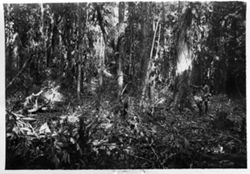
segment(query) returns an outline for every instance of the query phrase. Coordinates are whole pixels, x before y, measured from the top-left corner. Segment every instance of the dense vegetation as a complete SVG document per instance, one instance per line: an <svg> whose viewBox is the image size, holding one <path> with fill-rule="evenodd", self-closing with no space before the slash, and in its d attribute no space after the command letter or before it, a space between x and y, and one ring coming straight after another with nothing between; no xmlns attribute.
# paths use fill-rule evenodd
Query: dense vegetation
<svg viewBox="0 0 250 174"><path fill-rule="evenodd" d="M25 4L4 4L5 28L6 82L6 169L84 169L185 168L246 168L246 42L246 4L242 2L127 2L114 3L103 3Z"/></svg>

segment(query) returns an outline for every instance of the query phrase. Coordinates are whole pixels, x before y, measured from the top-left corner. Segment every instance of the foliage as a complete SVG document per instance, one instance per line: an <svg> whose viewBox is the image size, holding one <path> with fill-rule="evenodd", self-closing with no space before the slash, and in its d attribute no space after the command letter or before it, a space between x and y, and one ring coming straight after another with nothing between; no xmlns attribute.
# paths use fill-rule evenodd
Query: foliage
<svg viewBox="0 0 250 174"><path fill-rule="evenodd" d="M7 135L6 140L7 146L7 168L59 168L75 169L78 168L100 168L185 168L216 167L243 167L247 164L244 161L245 147L239 135L241 126L240 120L243 118L244 111L239 104L233 103L223 96L212 99L221 103L218 107L213 109L210 116L198 118L198 115L194 116L186 110L184 118L181 113L173 113L173 111L165 112L161 110L156 110L153 116L148 113L139 113L136 108L130 105L128 117L124 120L120 119L111 105L107 103L98 114L93 111L93 107L83 106L73 113L64 114L59 117L52 114L48 115L40 115L37 117L26 117L22 115L9 112L6 114L7 124ZM230 127L221 127L217 124L213 125L216 110L221 109L224 107L224 112L229 113L228 117L234 124ZM232 154L239 154L236 157ZM136 99L130 99L131 102Z"/></svg>

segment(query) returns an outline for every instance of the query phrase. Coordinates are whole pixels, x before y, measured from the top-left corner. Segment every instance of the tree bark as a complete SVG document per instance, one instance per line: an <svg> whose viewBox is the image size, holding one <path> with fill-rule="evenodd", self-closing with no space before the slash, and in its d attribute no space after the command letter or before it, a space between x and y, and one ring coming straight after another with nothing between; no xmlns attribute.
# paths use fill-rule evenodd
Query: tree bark
<svg viewBox="0 0 250 174"><path fill-rule="evenodd" d="M190 95L191 93L190 85L192 68L192 53L190 49L190 46L188 42L189 36L187 35L187 31L190 25L191 25L192 17L192 12L191 8L186 8L185 12L181 18L179 32L178 31L177 42L177 59L175 84L174 99L174 103L175 107L181 110L185 107L192 109L190 101L191 101Z"/></svg>
<svg viewBox="0 0 250 174"><path fill-rule="evenodd" d="M142 22L141 24L142 28L142 33L143 39L141 40L142 44L141 56L139 57L141 58L140 63L140 78L142 79L141 84L143 87L143 79L145 79L145 77L148 65L149 58L151 47L153 31L152 28L152 21L150 21L150 17L148 16L152 15L151 10L152 7L146 2L142 2L141 5L141 15L145 16L145 18Z"/></svg>
<svg viewBox="0 0 250 174"><path fill-rule="evenodd" d="M104 62L104 57L105 51L104 53L105 47L104 38L103 34L101 34L100 41L100 45L99 60L99 85L101 89L103 85L103 78Z"/></svg>
<svg viewBox="0 0 250 174"><path fill-rule="evenodd" d="M102 92L103 82L103 73L105 66L104 68L105 56L105 47L107 40L107 34L104 25L104 21L103 16L101 11L101 7L98 4L94 3L94 6L97 13L97 18L99 26L101 30L100 46L99 59L99 68L98 72L99 76L99 94L100 96ZM101 98L101 96L97 97L100 98Z"/></svg>
<svg viewBox="0 0 250 174"><path fill-rule="evenodd" d="M155 98L152 98L155 96L155 92L156 80L156 76L157 76L156 72L156 68L157 68L155 64L153 64L151 69L153 70L151 71L155 71L154 75L152 75L150 80L151 84L150 87L151 93L150 91L151 96L149 97L151 100ZM160 44L161 28L161 24L159 24L159 28L157 41L157 45L156 52L154 57L156 57L152 60L157 60L159 58L158 53L159 55Z"/></svg>
<svg viewBox="0 0 250 174"><path fill-rule="evenodd" d="M78 67L78 72L77 85L77 95L78 101L80 101L81 87L81 65L79 62Z"/></svg>
<svg viewBox="0 0 250 174"><path fill-rule="evenodd" d="M142 98L141 96L140 106L143 106L143 104L146 98L151 98L151 94L150 93L151 91L149 89L149 83L150 81L149 76L151 71L153 60L153 52L155 45L155 41L158 29L159 21L160 23L160 17L157 22L155 32L153 38L150 54L150 55L146 71L146 75L144 80L142 92ZM149 95L147 96L146 97L147 91L148 89Z"/></svg>
<svg viewBox="0 0 250 174"><path fill-rule="evenodd" d="M119 16L118 29L117 33L118 31L117 47L119 51L118 58L118 67L117 71L118 77L118 99L120 99L120 96L121 98L124 82L124 74L122 69L123 53L124 52L123 49L124 46L122 42L121 38L119 39L121 31L120 27L124 21L124 2L120 2L119 5ZM120 39L120 43L119 41Z"/></svg>

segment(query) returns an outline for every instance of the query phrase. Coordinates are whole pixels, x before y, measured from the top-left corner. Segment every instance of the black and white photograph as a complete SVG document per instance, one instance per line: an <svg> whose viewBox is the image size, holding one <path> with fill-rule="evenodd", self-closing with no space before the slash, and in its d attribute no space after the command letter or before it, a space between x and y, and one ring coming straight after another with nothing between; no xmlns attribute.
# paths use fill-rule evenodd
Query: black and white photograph
<svg viewBox="0 0 250 174"><path fill-rule="evenodd" d="M247 1L155 1L51 2L35 1L27 3L2 3L3 19L3 42L5 82L5 107L2 114L5 126L4 135L5 147L3 156L5 161L4 170L88 170L134 170L160 169L165 171L172 169L247 169L247 110L246 55Z"/></svg>

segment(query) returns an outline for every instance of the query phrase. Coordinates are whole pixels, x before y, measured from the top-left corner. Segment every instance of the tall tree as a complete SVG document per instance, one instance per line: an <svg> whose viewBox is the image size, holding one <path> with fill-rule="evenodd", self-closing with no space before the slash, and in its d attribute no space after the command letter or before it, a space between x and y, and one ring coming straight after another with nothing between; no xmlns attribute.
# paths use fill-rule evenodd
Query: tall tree
<svg viewBox="0 0 250 174"><path fill-rule="evenodd" d="M78 101L80 101L81 87L81 82L82 76L81 78L82 72L81 73L82 69L81 61L82 55L82 49L81 45L82 39L81 40L82 36L81 38L82 32L82 23L81 18L82 10L80 8L79 2L77 5L77 19L78 23L77 27L78 33L78 42L77 40L78 46L77 45L78 49L78 65L77 70L78 68L77 83L77 95Z"/></svg>
<svg viewBox="0 0 250 174"><path fill-rule="evenodd" d="M124 30L123 24L124 22L124 12L125 6L124 2L119 2L118 11L119 16L118 18L119 20L117 26L118 26L117 28L118 32L117 30L118 35L116 41L117 39L116 47L118 47L117 51L119 51L118 56L118 67L117 72L118 78L118 96L119 98L122 94L123 87L124 83L124 74L122 69L123 63L122 65L124 53L124 45L122 41L122 38L121 33L125 31L121 31Z"/></svg>
<svg viewBox="0 0 250 174"><path fill-rule="evenodd" d="M179 21L179 25L176 42L177 40L177 55L176 76L176 81L175 79L176 86L174 98L175 105L179 107L181 110L186 104L190 106L190 104L187 99L189 97L190 91L190 77L192 69L192 55L191 46L189 41L190 37L188 34L189 29L191 25L193 16L192 11L192 6L188 6L188 4L184 4L183 12Z"/></svg>
<svg viewBox="0 0 250 174"><path fill-rule="evenodd" d="M153 84L154 79L150 78L150 75L154 68L153 61L155 60L153 59L154 57L153 53L156 45L157 49L156 47L156 53L157 55L159 44L159 39L157 44L156 42L157 32L160 33L161 27L159 26L160 20L160 16L157 22L155 30L153 37L151 49L150 54L148 59L149 59L146 71L145 73L146 73L145 79L143 85L142 91L141 106L142 106L145 99L149 98L150 101L151 99L153 94L152 93L154 89L153 89L154 87L150 86L152 87L148 86ZM160 38L159 35L158 38ZM149 83L152 82L153 82L153 83Z"/></svg>

